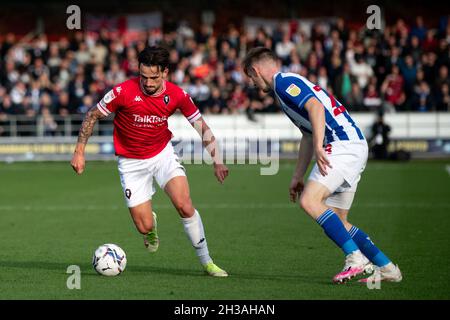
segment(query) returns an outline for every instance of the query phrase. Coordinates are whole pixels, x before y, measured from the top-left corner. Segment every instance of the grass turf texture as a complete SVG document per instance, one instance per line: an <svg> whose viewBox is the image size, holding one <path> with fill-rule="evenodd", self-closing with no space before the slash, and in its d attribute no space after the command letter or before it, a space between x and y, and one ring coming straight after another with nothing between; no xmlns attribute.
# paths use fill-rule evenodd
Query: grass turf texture
<svg viewBox="0 0 450 320"><path fill-rule="evenodd" d="M343 267L343 255L324 234L319 226L309 218L295 205L288 202L288 188L294 162L282 162L279 173L274 176L259 176L259 166L230 166L230 175L224 186L217 183L209 166L187 166L193 201L203 218L210 252L216 263L230 273L230 277L222 279L208 277L204 275L177 215L165 194L159 188L153 200L157 214L161 244L157 254L150 254L144 249L142 238L135 230L124 203L115 162L89 162L86 172L77 177L67 163L26 163L0 164L0 229L2 249L0 255L0 299L450 299L449 201L450 177L446 169L447 161L417 161L408 163L369 162L360 185L349 220L368 233L376 244L401 267L404 277L403 283L382 283L380 290L369 290L366 286L353 281L345 285L332 285L331 278ZM126 251L129 264L122 275L113 278L97 276L90 263L94 249L102 243L116 243ZM79 265L81 269L81 290L67 290L68 265Z"/></svg>

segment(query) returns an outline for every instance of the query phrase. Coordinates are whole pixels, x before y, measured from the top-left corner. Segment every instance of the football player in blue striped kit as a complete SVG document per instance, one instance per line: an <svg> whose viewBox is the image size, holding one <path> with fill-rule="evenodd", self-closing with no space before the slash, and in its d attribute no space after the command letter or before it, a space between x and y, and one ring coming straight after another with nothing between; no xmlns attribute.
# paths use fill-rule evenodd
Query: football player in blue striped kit
<svg viewBox="0 0 450 320"><path fill-rule="evenodd" d="M311 218L315 219L327 236L345 253L345 266L332 280L336 283L341 283L362 274L375 264L375 271L371 276L359 281L366 282L388 281L399 282L403 279L400 270L384 253L377 248L366 233L349 223L347 218L361 175L367 162L368 148L365 137L345 108L331 94L296 73L280 73L280 65L277 58L271 50L263 47L257 47L249 51L243 61L243 69L257 87L266 92L273 90L281 105L282 110L301 131L302 135L296 168L290 186L290 197L293 202L299 201L300 205ZM304 182L304 176L314 154L316 162L306 182Z"/></svg>

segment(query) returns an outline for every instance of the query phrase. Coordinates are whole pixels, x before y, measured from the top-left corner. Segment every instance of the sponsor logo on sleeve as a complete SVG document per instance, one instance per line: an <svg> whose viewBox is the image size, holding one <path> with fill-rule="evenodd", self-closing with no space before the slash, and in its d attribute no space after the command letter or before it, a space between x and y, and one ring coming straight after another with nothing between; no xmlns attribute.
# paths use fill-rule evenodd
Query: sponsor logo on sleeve
<svg viewBox="0 0 450 320"><path fill-rule="evenodd" d="M103 101L107 104L111 103L116 97L113 90L111 90L104 96Z"/></svg>
<svg viewBox="0 0 450 320"><path fill-rule="evenodd" d="M301 90L297 85L293 84L291 84L286 90L286 91L290 96L294 97L298 96L301 92Z"/></svg>

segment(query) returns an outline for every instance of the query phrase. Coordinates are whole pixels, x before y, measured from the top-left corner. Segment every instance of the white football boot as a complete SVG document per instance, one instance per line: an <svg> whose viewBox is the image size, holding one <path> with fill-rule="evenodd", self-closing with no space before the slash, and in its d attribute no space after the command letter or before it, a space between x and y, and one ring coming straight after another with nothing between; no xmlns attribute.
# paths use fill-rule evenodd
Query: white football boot
<svg viewBox="0 0 450 320"><path fill-rule="evenodd" d="M402 274L398 266L399 265L395 265L391 262L385 266L381 267L376 266L373 274L367 278L366 278L359 280L359 282L366 283L370 282L373 283L384 281L393 282L401 282L402 280Z"/></svg>

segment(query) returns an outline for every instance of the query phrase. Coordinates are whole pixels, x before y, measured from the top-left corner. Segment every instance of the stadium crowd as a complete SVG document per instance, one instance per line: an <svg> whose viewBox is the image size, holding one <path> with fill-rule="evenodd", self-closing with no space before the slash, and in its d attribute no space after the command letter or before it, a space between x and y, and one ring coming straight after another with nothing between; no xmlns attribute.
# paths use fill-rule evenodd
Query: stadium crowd
<svg viewBox="0 0 450 320"><path fill-rule="evenodd" d="M227 114L232 113L246 113L251 119L256 112L279 112L273 95L257 91L243 74L239 63L250 47L265 46L272 48L281 60L284 71L299 73L331 92L351 111L381 111L390 112L413 111L450 111L449 75L450 59L450 25L448 17L444 17L433 26L424 25L423 17L419 17L409 25L401 19L379 31L362 28L358 30L348 28L341 17L328 25L319 23L312 26L310 34L305 33L297 24L291 24L288 28L276 27L269 33L261 27L253 35L230 25L226 33L218 33L205 25L195 31L185 24L173 31L152 30L141 34L138 40L128 43L120 36L103 29L96 34L78 31L70 38L64 36L51 43L45 34L20 39L12 33L7 34L0 43L0 123L10 115L42 116L50 129L54 124L53 115L83 114L103 96L112 86L138 74L137 53L147 45L162 44L170 49L170 80L184 88L192 97L203 113Z"/></svg>

